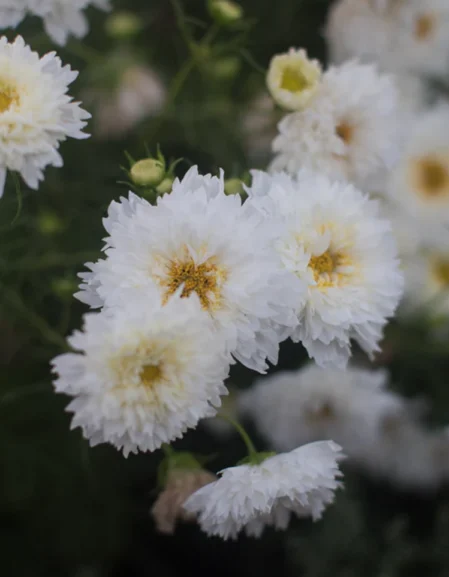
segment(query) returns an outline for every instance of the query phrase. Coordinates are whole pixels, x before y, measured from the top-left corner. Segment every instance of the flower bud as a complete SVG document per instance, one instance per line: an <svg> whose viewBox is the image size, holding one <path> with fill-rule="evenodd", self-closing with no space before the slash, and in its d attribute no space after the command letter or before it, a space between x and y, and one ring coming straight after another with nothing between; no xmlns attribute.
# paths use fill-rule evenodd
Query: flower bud
<svg viewBox="0 0 449 577"><path fill-rule="evenodd" d="M158 531L165 534L173 534L177 520L192 521L196 518L183 509L183 505L190 496L202 487L217 480L216 476L206 470L199 468L191 469L175 468L169 471L164 489L159 496L152 508L151 512Z"/></svg>
<svg viewBox="0 0 449 577"><path fill-rule="evenodd" d="M208 7L209 12L212 18L218 23L225 26L236 22L243 18L243 10L241 6L234 2L229 0L209 0Z"/></svg>
<svg viewBox="0 0 449 577"><path fill-rule="evenodd" d="M165 168L164 163L158 160L150 158L140 160L133 165L130 171L130 175L132 182L138 186L146 187L157 186L163 183L165 175Z"/></svg>
<svg viewBox="0 0 449 577"><path fill-rule="evenodd" d="M131 12L125 11L120 11L111 15L106 21L105 27L107 33L110 37L118 40L131 38L137 35L142 30L142 24L138 16Z"/></svg>
<svg viewBox="0 0 449 577"><path fill-rule="evenodd" d="M240 179L236 178L232 178L227 180L226 180L224 184L224 191L226 195L239 195L243 193L244 192L242 182Z"/></svg>
<svg viewBox="0 0 449 577"><path fill-rule="evenodd" d="M50 211L45 211L40 213L37 219L37 225L40 232L44 235L51 236L60 232L64 230L64 224L58 215Z"/></svg>
<svg viewBox="0 0 449 577"><path fill-rule="evenodd" d="M174 180L172 177L167 177L162 180L162 181L156 188L157 193L160 195L171 192Z"/></svg>

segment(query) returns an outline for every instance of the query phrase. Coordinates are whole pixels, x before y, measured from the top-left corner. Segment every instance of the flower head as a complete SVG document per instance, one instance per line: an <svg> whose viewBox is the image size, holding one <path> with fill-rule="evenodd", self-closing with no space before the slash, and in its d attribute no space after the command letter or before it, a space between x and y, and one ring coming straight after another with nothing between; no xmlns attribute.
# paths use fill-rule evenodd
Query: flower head
<svg viewBox="0 0 449 577"><path fill-rule="evenodd" d="M62 166L62 159L58 152L59 143L69 137L81 139L88 136L81 131L90 115L85 111L67 95L68 86L76 79L78 73L71 70L69 66L63 67L60 60L54 53L50 53L41 58L26 45L20 36L12 44L3 36L0 40L0 197L2 193L7 170L18 171L30 188L37 189L39 181L43 179L43 170L47 165Z"/></svg>
<svg viewBox="0 0 449 577"><path fill-rule="evenodd" d="M180 299L178 295L170 299L164 307L157 305L157 294L146 302L133 302L112 314L106 312L85 315L84 331L74 333L69 339L70 346L78 352L61 355L53 360L54 371L57 375L55 386L57 392L63 392L75 398L66 409L74 414L72 427L81 427L92 445L108 442L123 450L125 456L132 452L153 450L182 436L188 428L195 427L200 419L215 415L214 406L220 406L220 396L227 392L223 383L228 373L229 359L224 352L224 342L213 332L208 315L202 311L197 298Z"/></svg>
<svg viewBox="0 0 449 577"><path fill-rule="evenodd" d="M350 355L350 341L354 338L369 355L377 351L383 328L396 309L402 293L402 282L396 250L389 223L378 216L378 204L361 193L351 185L337 182L333 183L325 177L305 171L298 173L296 180L284 173L271 175L254 171L252 187L248 189L249 198L248 205L266 215L267 219L281 222L275 246L285 269L307 286L305 296L297 301L298 324L291 337L296 341L301 341L310 355L318 364L344 367Z"/></svg>
<svg viewBox="0 0 449 577"><path fill-rule="evenodd" d="M277 529L287 529L292 513L302 517L311 517L315 520L319 519L327 505L333 502L335 490L341 485L336 479L340 474L338 463L342 458L341 448L331 441L315 443L301 447L289 453L276 455L268 458L258 465L241 465L221 471L219 479L196 492L184 503L184 508L190 513L198 515L198 523L207 534L220 536L224 539L235 538L242 529L250 536L259 537L265 526L272 526Z"/></svg>
<svg viewBox="0 0 449 577"><path fill-rule="evenodd" d="M155 207L131 194L128 200L112 204L105 225L109 233L106 248L106 259L90 265L92 272L83 275L85 282L77 297L93 306L114 306L139 294L145 298L155 290L163 306L176 291L180 290L183 298L195 292L204 310L210 315L217 330L224 332L230 352L246 366L261 371L266 370L266 359L277 363L278 343L286 338L296 322L294 310L300 283L287 281L289 275L282 267L272 245L274 229L261 215L248 211L238 195L225 196L223 178L199 175L195 166L187 174L182 181L176 180L171 193L159 198Z"/></svg>
<svg viewBox="0 0 449 577"><path fill-rule="evenodd" d="M0 29L11 27L15 27L24 19L28 5L28 0L0 0Z"/></svg>
<svg viewBox="0 0 449 577"><path fill-rule="evenodd" d="M271 60L267 77L267 86L273 98L279 105L288 110L299 110L305 107L318 91L321 78L321 67L317 60L310 60L304 50L296 50L292 48L287 53L274 56Z"/></svg>

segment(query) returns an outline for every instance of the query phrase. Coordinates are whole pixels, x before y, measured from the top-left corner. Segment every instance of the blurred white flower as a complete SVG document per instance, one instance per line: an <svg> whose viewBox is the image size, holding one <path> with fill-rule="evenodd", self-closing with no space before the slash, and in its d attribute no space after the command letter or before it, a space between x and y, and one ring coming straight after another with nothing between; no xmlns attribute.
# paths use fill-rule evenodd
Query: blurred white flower
<svg viewBox="0 0 449 577"><path fill-rule="evenodd" d="M315 520L319 519L327 505L333 502L335 490L341 485L336 478L341 475L337 464L342 458L341 447L330 441L305 445L287 454L281 454L269 457L258 465L242 465L222 470L219 479L196 492L187 500L184 506L187 511L198 516L199 526L209 535L216 535L226 539L230 538L235 539L240 531L244 530L248 536L260 537L265 526L272 526L277 529L287 529L292 513L302 517L311 517Z"/></svg>
<svg viewBox="0 0 449 577"><path fill-rule="evenodd" d="M214 333L209 316L203 312L196 296L182 300L176 295L162 308L157 303L157 295L153 294L147 302L130 302L113 315L107 312L92 313L85 316L84 332L76 331L69 339L69 343L76 352L57 356L52 362L57 378L54 384L56 391L75 397L66 409L74 414L71 428L80 427L92 445L107 442L122 450L126 456L131 452L154 450L182 436L189 428L196 427L200 418L215 415L215 407L220 405L220 396L227 393L224 383L229 367L229 360L224 353L224 342Z"/></svg>
<svg viewBox="0 0 449 577"><path fill-rule="evenodd" d="M392 173L386 191L394 202L406 213L410 214L413 218L424 221L433 226L440 226L449 224L449 108L448 104L442 104L433 110L417 117L411 129L402 158Z"/></svg>
<svg viewBox="0 0 449 577"><path fill-rule="evenodd" d="M156 116L162 109L166 100L166 87L157 73L152 69L144 65L135 64L126 68L119 76L113 89L105 88L99 88L90 90L87 95L87 99L91 100L95 109L94 122L94 127L96 135L101 138L119 138L131 130L144 119L151 116Z"/></svg>
<svg viewBox="0 0 449 577"><path fill-rule="evenodd" d="M242 131L248 156L252 166L260 165L266 165L270 158L271 154L271 144L277 133L277 124L282 116L282 112L276 108L272 99L268 93L264 91L256 95L244 108L240 124Z"/></svg>
<svg viewBox="0 0 449 577"><path fill-rule="evenodd" d="M24 18L26 14L27 9L29 0L0 0L0 29L11 27L16 27Z"/></svg>
<svg viewBox="0 0 449 577"><path fill-rule="evenodd" d="M398 93L393 80L390 76L379 74L374 66L349 62L340 67L332 67L324 74L319 92L306 109L286 116L279 124L279 134L273 142L273 150L276 154L270 170L285 170L292 175L301 168L310 168L337 178L349 180L360 186L379 171L391 168L398 159L401 141L401 129Z"/></svg>
<svg viewBox="0 0 449 577"><path fill-rule="evenodd" d="M156 288L162 304L183 285L182 297L196 291L203 308L213 319L217 329L224 332L229 348L235 358L250 368L263 372L267 367L266 360L277 364L279 343L288 336L296 322L295 308L302 286L295 280L291 282L289 273L283 268L273 247L274 227L260 215L250 211L242 203L240 195L224 195L224 178L199 175L196 167L192 167L182 181L176 180L171 193L159 198L156 207L130 194L129 201L123 199L121 204L113 202L104 225L110 235L106 242L106 259L87 266L93 271L82 276L85 281L76 297L93 306L113 306L139 295L144 295Z"/></svg>
<svg viewBox="0 0 449 577"><path fill-rule="evenodd" d="M267 86L275 102L287 110L299 110L304 108L316 94L319 88L321 77L321 66L318 61L309 59L305 50L302 49L296 50L292 48L286 53L277 55L272 58L267 75Z"/></svg>
<svg viewBox="0 0 449 577"><path fill-rule="evenodd" d="M3 193L7 170L18 171L30 188L37 189L40 181L44 179L43 170L48 165L59 167L64 163L58 151L59 143L69 137L80 139L88 137L82 131L90 115L67 95L68 86L74 81L78 74L67 66L63 67L60 59L52 52L41 58L26 45L20 36L12 43L8 43L5 37L0 38L0 197Z"/></svg>
<svg viewBox="0 0 449 577"><path fill-rule="evenodd" d="M70 35L80 39L87 34L89 27L84 11L88 6L92 4L99 8L106 10L110 8L110 0L27 0L30 12L42 18L44 23L45 30L52 40L59 45L65 45Z"/></svg>
<svg viewBox="0 0 449 577"><path fill-rule="evenodd" d="M396 254L396 247L388 221L381 219L378 213L378 204L361 193L350 184L332 182L324 176L305 171L298 173L297 180L283 173L271 175L254 170L252 187L248 189L249 198L248 206L266 215L268 221L279 221L276 249L286 270L299 279L307 288L305 295L300 294L297 303L298 324L292 335L293 340L302 342L309 354L319 365L344 367L351 353L351 339L355 340L369 355L379 350L378 344L387 321L394 313L402 293L403 281Z"/></svg>
<svg viewBox="0 0 449 577"><path fill-rule="evenodd" d="M405 403L400 397L385 389L388 379L387 373L382 370L368 370L349 366L345 371L323 368L310 364L297 371L283 372L258 380L253 387L241 394L239 401L239 413L252 419L260 432L275 450L286 451L308 442L331 438L340 444L347 455L352 459L361 458L379 438L381 425L385 417L400 414L405 408Z"/></svg>

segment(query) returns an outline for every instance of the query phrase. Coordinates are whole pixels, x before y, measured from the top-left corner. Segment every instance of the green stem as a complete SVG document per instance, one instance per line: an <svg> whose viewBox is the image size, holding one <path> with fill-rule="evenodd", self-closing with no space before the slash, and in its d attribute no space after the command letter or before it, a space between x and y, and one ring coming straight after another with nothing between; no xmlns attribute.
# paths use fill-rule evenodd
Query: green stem
<svg viewBox="0 0 449 577"><path fill-rule="evenodd" d="M218 417L225 420L231 424L240 435L245 444L250 458L259 454L256 448L248 434L244 428L239 422L228 416L221 414L217 414Z"/></svg>

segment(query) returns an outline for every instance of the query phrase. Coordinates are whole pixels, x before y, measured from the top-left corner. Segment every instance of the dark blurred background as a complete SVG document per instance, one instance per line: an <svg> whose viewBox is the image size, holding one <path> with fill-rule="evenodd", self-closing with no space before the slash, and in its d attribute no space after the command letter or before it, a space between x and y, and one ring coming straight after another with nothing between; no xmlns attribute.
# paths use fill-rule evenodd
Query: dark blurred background
<svg viewBox="0 0 449 577"><path fill-rule="evenodd" d="M106 32L107 15L95 9L88 10L91 34L58 50L62 60L81 72L73 88L77 98L96 96L99 103L85 106L93 113L117 81L112 63L121 56L154 69L166 87L164 108L138 124L131 131L113 138L96 133L86 142L72 141L63 144L64 169L47 169L45 182L37 193L23 189L18 197L11 181L1 202L0 238L0 575L7 577L128 577L194 575L266 575L307 577L448 577L449 573L449 501L446 489L430 492L401 491L345 466L346 486L320 523L294 521L286 534L266 531L260 540L241 538L235 543L206 538L195 525L181 525L173 537L157 535L149 511L156 495L156 474L161 455L143 454L126 459L109 445L91 449L78 430L70 431L70 417L63 411L69 399L53 394L48 361L63 349L65 335L78 326L86 307L72 298L83 263L98 258L104 234L101 220L110 201L126 193L125 150L136 159L145 156L145 144L154 153L158 142L166 157L185 159L176 169L179 176L193 163L205 172L224 168L228 177L241 175L254 166L264 167L270 153L263 136L272 129L262 109L258 123L257 99L264 101L264 69L274 54L299 45L324 62L326 57L322 31L329 4L327 0L242 0L246 24L239 29L218 31L209 45L205 44L186 78L178 76L191 57L170 0L126 0L114 2L114 10L125 9L138 15L143 27L139 34L124 41ZM424 394L432 403L429 426L449 423L449 346L425 346L425 329L418 325L389 328L385 361L392 372L397 390L408 397ZM208 465L215 471L244 457L245 449L237 435L222 440L202 427L186 436L178 445L212 457ZM186 0L179 3L188 17L183 23L199 43L212 27L203 0ZM18 30L40 54L55 48L42 32L39 20L29 19ZM300 367L306 357L296 346L283 345L278 370ZM256 375L238 367L231 377L235 387L248 387Z"/></svg>

